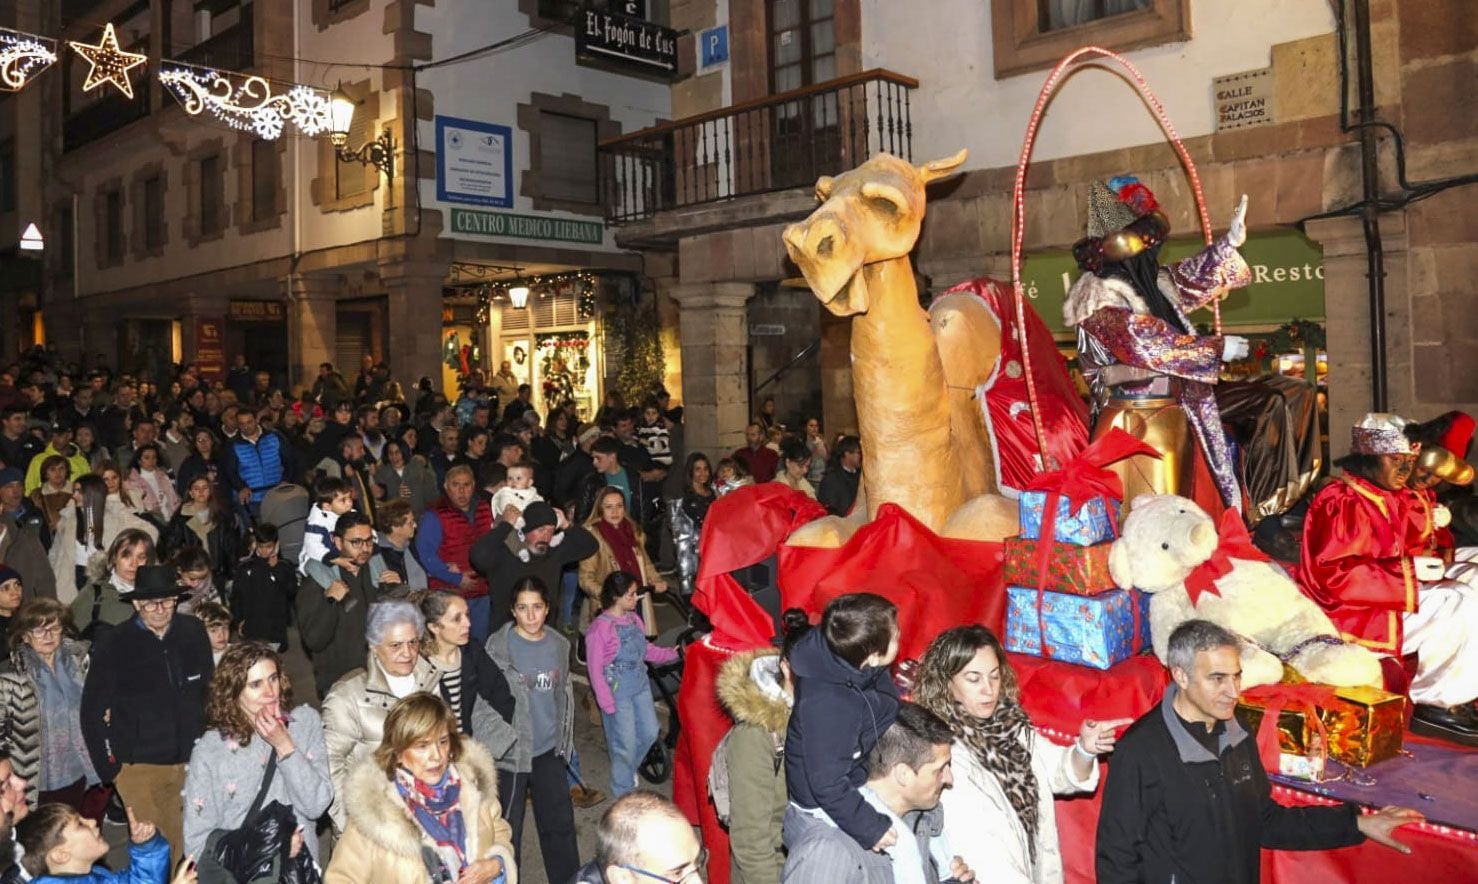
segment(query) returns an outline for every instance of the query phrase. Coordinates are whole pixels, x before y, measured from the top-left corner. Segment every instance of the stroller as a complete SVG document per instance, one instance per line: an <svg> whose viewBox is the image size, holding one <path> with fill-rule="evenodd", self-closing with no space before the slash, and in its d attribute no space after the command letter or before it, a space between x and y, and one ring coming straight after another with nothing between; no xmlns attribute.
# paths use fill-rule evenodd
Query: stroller
<svg viewBox="0 0 1478 884"><path fill-rule="evenodd" d="M677 700L684 664L684 653L687 646L702 637L704 633L701 613L695 619L695 612L687 598L676 585L663 596L663 600L672 605L684 617L684 623L663 632L656 640L656 644L676 648L679 653L678 661L666 664L646 664L654 701L665 704L669 714L666 733L659 736L638 767L639 775L652 784L664 783L671 776L673 756L681 731Z"/></svg>

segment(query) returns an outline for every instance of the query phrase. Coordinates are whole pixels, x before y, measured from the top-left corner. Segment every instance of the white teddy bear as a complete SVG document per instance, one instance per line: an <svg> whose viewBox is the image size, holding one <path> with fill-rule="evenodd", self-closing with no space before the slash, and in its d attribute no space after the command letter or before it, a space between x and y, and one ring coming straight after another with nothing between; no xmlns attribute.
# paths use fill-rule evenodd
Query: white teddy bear
<svg viewBox="0 0 1478 884"><path fill-rule="evenodd" d="M1275 683L1282 679L1283 660L1310 681L1337 686L1382 685L1379 659L1366 648L1340 640L1332 623L1284 571L1270 562L1230 557L1230 570L1214 582L1215 591L1202 591L1194 605L1185 583L1196 568L1211 559L1219 544L1218 528L1208 514L1191 500L1173 495L1145 495L1137 497L1110 554L1110 572L1118 585L1151 593L1150 622L1154 652L1165 663L1169 636L1183 621L1198 618L1215 622L1242 637L1243 688Z"/></svg>

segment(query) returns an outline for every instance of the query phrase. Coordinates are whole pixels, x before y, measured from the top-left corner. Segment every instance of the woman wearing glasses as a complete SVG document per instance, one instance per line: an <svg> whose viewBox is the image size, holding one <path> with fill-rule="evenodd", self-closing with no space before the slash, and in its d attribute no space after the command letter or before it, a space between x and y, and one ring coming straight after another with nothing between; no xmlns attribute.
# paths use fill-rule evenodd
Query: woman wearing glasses
<svg viewBox="0 0 1478 884"><path fill-rule="evenodd" d="M398 701L416 692L438 692L439 678L436 668L419 653L426 620L415 605L407 601L392 600L376 603L369 608L364 635L370 649L365 668L354 671L334 684L322 703L322 716L328 750L330 773L335 797L329 813L337 831L343 833L345 824L344 789L350 771L381 744L386 717Z"/></svg>
<svg viewBox="0 0 1478 884"><path fill-rule="evenodd" d="M87 671L87 645L66 635L68 610L53 599L35 599L22 606L9 631L10 669L0 676L0 732L7 734L13 769L28 782L27 799L32 806L41 803L63 802L97 822L107 802L81 736L80 717L81 694Z"/></svg>

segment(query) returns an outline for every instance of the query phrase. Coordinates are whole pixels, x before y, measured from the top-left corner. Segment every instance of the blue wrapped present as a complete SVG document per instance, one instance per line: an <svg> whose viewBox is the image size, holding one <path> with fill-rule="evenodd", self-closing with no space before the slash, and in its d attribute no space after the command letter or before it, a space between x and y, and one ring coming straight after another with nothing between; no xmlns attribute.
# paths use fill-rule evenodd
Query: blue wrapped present
<svg viewBox="0 0 1478 884"><path fill-rule="evenodd" d="M1006 650L1105 670L1150 646L1149 596L1134 589L1117 589L1094 596L1084 596L1046 591L1040 591L1040 621L1038 614L1039 590L1025 587L1008 587L1005 645ZM1042 626L1046 634L1046 652L1042 643Z"/></svg>
<svg viewBox="0 0 1478 884"><path fill-rule="evenodd" d="M1114 502L1100 496L1092 497L1074 512L1067 495L1057 495L1053 540L1080 546L1089 546L1114 539L1119 507ZM1020 494L1019 505L1021 537L1030 540L1041 539L1046 504L1050 491L1024 491Z"/></svg>

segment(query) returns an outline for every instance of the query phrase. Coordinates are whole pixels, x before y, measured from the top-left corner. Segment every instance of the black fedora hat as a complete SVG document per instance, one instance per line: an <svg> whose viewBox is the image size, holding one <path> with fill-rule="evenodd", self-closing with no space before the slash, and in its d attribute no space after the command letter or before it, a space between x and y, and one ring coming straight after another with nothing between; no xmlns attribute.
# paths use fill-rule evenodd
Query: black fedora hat
<svg viewBox="0 0 1478 884"><path fill-rule="evenodd" d="M127 601L140 601L169 598L177 598L185 594L186 590L179 585L177 572L174 567L165 565L146 565L139 568L136 575L134 590L123 597Z"/></svg>

